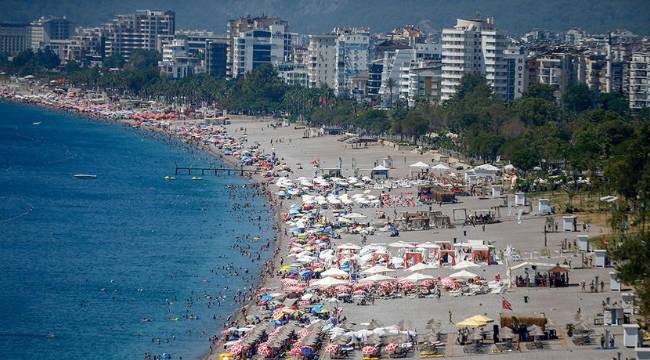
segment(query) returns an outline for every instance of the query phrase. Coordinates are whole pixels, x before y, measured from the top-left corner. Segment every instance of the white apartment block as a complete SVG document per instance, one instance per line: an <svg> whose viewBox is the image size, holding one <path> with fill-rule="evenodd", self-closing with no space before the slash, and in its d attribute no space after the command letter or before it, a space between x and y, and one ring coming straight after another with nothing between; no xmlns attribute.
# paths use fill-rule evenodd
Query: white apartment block
<svg viewBox="0 0 650 360"><path fill-rule="evenodd" d="M399 99L409 102L414 105L414 101L408 99L415 99L414 81L418 81L413 77L419 74L423 74L422 70L415 72L414 70L422 67L424 63L435 62L440 62L440 45L433 43L418 43L412 48L384 52L382 79L382 84L379 91L384 101L384 106L387 106L391 101L391 90L389 86L389 78L393 86L392 93L392 103Z"/></svg>
<svg viewBox="0 0 650 360"><path fill-rule="evenodd" d="M119 15L114 19L104 25L105 49L105 54L107 57L115 54L120 54L127 60L133 51L137 49L156 50L157 41L158 35L174 35L175 31L175 13L172 11L137 10L134 14Z"/></svg>
<svg viewBox="0 0 650 360"><path fill-rule="evenodd" d="M169 75L171 78L178 79L191 75L195 72L195 68L201 60L197 58L190 52L188 40L187 38L180 37L174 39L169 43L164 44L162 50L162 61L159 62L161 73Z"/></svg>
<svg viewBox="0 0 650 360"><path fill-rule="evenodd" d="M336 81L334 89L336 94L350 94L353 89L352 82L360 76L367 75L369 60L370 37L368 29L364 28L348 28L344 29L338 28L333 30L337 37L336 44L337 48L336 53Z"/></svg>
<svg viewBox="0 0 650 360"><path fill-rule="evenodd" d="M314 88L318 88L324 85L332 89L336 88L337 74L337 57L336 36L331 34L323 35L310 35L307 51L307 56L304 61L307 69L308 77L309 87Z"/></svg>
<svg viewBox="0 0 650 360"><path fill-rule="evenodd" d="M286 39L288 34L284 32L285 26L281 24L269 26L268 30L261 29L248 31L239 34L234 40L234 47L231 52L233 59L231 71L231 76L234 78L242 76L263 64L267 64L278 65L287 62L285 47L288 46Z"/></svg>
<svg viewBox="0 0 650 360"><path fill-rule="evenodd" d="M458 19L455 27L443 29L442 34L442 63L441 86L441 97L443 101L451 98L455 93L462 77L469 73L479 73L484 75L495 94L505 98L507 90L507 67L505 63L503 53L505 45L504 35L495 30L493 19L489 18L484 20L466 20Z"/></svg>
<svg viewBox="0 0 650 360"><path fill-rule="evenodd" d="M650 52L637 52L632 54L631 60L629 64L629 108L635 110L650 107L650 77L648 76L650 71Z"/></svg>
<svg viewBox="0 0 650 360"><path fill-rule="evenodd" d="M245 74L245 64L241 64L242 56L246 55L241 53L241 38L245 37L245 33L255 30L269 30L273 24L277 28L282 27L284 32L288 30L288 23L280 18L264 16L254 17L248 16L228 21L227 35L229 40L227 49L226 74L228 78L235 78ZM283 43L285 55L292 53L291 47L292 34L286 34ZM235 61L240 62L235 66ZM236 73L234 67L237 67Z"/></svg>

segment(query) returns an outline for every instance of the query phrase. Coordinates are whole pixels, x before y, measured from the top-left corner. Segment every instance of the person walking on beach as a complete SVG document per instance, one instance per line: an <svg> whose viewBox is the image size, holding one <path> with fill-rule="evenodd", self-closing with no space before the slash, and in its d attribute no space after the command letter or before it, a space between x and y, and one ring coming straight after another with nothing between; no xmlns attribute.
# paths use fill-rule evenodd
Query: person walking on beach
<svg viewBox="0 0 650 360"><path fill-rule="evenodd" d="M453 324L452 317L452 311L450 310L448 311L449 315L449 323L452 324Z"/></svg>

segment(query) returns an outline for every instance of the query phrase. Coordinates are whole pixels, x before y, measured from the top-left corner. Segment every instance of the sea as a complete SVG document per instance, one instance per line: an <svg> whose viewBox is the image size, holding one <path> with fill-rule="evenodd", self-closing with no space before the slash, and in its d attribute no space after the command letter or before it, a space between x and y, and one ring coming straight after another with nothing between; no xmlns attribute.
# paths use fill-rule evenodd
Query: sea
<svg viewBox="0 0 650 360"><path fill-rule="evenodd" d="M169 356L174 359L199 359L209 351L209 336L220 333L227 319L238 307L233 297L238 290L258 285L261 266L272 254L272 213L268 203L252 189L250 180L233 176L206 175L197 181L186 175L178 175L175 180L165 180L165 176L174 176L174 166L225 166L206 154L160 135L115 124L26 105L0 102L0 355L5 359L143 359L145 353ZM73 176L80 173L96 175L96 179L78 179Z"/></svg>

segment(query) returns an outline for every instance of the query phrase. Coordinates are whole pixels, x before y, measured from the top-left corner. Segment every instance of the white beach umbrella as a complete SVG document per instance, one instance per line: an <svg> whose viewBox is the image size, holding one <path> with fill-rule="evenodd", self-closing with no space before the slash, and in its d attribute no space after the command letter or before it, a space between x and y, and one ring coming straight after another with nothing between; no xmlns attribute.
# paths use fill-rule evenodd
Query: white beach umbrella
<svg viewBox="0 0 650 360"><path fill-rule="evenodd" d="M471 268L476 268L481 266L473 262L465 261L466 260L462 261L451 267L455 270L459 270Z"/></svg>
<svg viewBox="0 0 650 360"><path fill-rule="evenodd" d="M324 287L328 287L348 284L349 282L345 280L341 280L333 277L326 277L316 281L313 283L315 286Z"/></svg>
<svg viewBox="0 0 650 360"><path fill-rule="evenodd" d="M416 272L402 279L404 281L408 281L417 283L418 282L425 280L432 280L435 278L433 277L434 276L421 274Z"/></svg>
<svg viewBox="0 0 650 360"><path fill-rule="evenodd" d="M462 270L460 271L452 274L448 277L455 279L463 280L472 279L476 277L478 275L466 270Z"/></svg>
<svg viewBox="0 0 650 360"><path fill-rule="evenodd" d="M337 246L337 249L342 250L359 250L362 248L359 246L354 244L348 243Z"/></svg>
<svg viewBox="0 0 650 360"><path fill-rule="evenodd" d="M410 165L409 166L409 167L414 168L426 169L430 167L429 165L421 161L419 161Z"/></svg>
<svg viewBox="0 0 650 360"><path fill-rule="evenodd" d="M413 272L417 271L426 270L435 269L438 267L433 265L423 263L419 263L407 268L407 271Z"/></svg>
<svg viewBox="0 0 650 360"><path fill-rule="evenodd" d="M321 273L321 277L349 277L348 273L338 268L331 268Z"/></svg>
<svg viewBox="0 0 650 360"><path fill-rule="evenodd" d="M396 279L390 276L380 274L376 274L362 279L359 281L363 283L370 282L374 282L391 281L395 281Z"/></svg>
<svg viewBox="0 0 650 360"><path fill-rule="evenodd" d="M424 243L420 243L415 245L416 248L429 249L440 248L440 246L436 244L430 242L426 242Z"/></svg>
<svg viewBox="0 0 650 360"><path fill-rule="evenodd" d="M372 267L362 271L363 273L368 274L381 274L389 272L394 272L395 270L387 268L387 267L380 265L376 265Z"/></svg>
<svg viewBox="0 0 650 360"><path fill-rule="evenodd" d="M399 242L394 242L389 244L388 246L392 248L414 248L415 246L411 244L403 242L404 241L397 241Z"/></svg>

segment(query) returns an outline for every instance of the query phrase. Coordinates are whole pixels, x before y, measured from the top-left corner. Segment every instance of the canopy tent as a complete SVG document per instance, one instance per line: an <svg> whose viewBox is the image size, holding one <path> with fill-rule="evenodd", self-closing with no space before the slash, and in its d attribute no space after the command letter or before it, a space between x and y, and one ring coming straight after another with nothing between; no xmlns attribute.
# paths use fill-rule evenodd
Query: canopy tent
<svg viewBox="0 0 650 360"><path fill-rule="evenodd" d="M437 171L442 172L450 170L450 167L447 166L441 163L440 163L430 168L433 170Z"/></svg>
<svg viewBox="0 0 650 360"><path fill-rule="evenodd" d="M462 280L474 279L473 278L477 277L477 274L475 274L466 270L461 270L461 271L452 274L448 277L455 279Z"/></svg>
<svg viewBox="0 0 650 360"><path fill-rule="evenodd" d="M481 327L487 325L488 323L492 323L494 320L486 316L482 315L476 315L471 317L470 317L463 320L457 323L456 324L457 327L474 327L472 328Z"/></svg>
<svg viewBox="0 0 650 360"><path fill-rule="evenodd" d="M414 163L408 166L412 168L427 169L430 167L429 165L421 161L417 161L419 162Z"/></svg>
<svg viewBox="0 0 650 360"><path fill-rule="evenodd" d="M489 164L485 164L477 166L473 169L476 171L491 172L498 172L500 169L497 167L493 165Z"/></svg>

